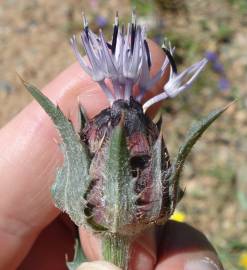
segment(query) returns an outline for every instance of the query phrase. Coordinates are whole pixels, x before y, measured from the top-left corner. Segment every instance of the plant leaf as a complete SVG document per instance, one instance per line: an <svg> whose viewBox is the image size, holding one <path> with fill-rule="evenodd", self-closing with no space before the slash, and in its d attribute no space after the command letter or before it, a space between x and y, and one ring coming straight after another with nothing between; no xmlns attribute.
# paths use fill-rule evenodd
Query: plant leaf
<svg viewBox="0 0 247 270"><path fill-rule="evenodd" d="M173 203L172 208L175 209L176 204L178 200L179 192L179 180L182 170L185 161L192 148L197 141L208 127L230 106L236 101L234 101L222 108L214 110L215 111L210 112L207 116L196 122L192 125L188 132L184 142L180 148L174 163L173 164L173 171L171 176L169 180L171 188L171 192L173 197Z"/></svg>
<svg viewBox="0 0 247 270"><path fill-rule="evenodd" d="M90 161L87 149L84 143L79 141L79 137L76 133L70 121L65 117L60 108L55 106L46 96L41 93L41 91L34 86L23 80L22 81L26 88L52 119L58 130L62 139L61 149L62 149L64 156L64 163L62 167L58 169L55 182L52 187L52 195L56 205L60 209L68 213L71 218L78 226L84 224L84 211L85 201L83 196L89 184L90 180L89 173L88 174Z"/></svg>
<svg viewBox="0 0 247 270"><path fill-rule="evenodd" d="M76 270L80 265L81 264L87 261L87 259L80 244L80 243L79 239L76 239L75 241L74 256L73 261L69 262L67 260L66 264L69 270Z"/></svg>
<svg viewBox="0 0 247 270"><path fill-rule="evenodd" d="M123 124L123 115L118 126L114 128L112 134L107 151L107 156L105 174L105 181L103 189L104 193L104 197L109 210L107 214L108 216L108 220L111 221L110 227L111 227L110 231L114 233L119 231L118 228L123 225L128 224L132 219L134 215L135 204L136 196L134 191L134 187L135 183L132 177L131 173L131 169L129 163L129 152L127 146L125 134Z"/></svg>
<svg viewBox="0 0 247 270"><path fill-rule="evenodd" d="M155 220L159 216L162 205L163 199L163 183L165 175L164 174L164 160L162 155L164 150L163 143L162 132L160 132L160 134L152 149L151 161L152 181L152 187L149 192L150 192L150 199L152 202L152 206L150 210L147 214L149 215L150 220Z"/></svg>

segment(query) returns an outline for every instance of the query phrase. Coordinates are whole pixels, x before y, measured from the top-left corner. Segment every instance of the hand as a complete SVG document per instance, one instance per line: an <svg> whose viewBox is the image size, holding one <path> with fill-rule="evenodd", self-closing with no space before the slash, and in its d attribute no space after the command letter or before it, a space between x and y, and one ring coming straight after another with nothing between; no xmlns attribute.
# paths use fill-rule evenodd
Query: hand
<svg viewBox="0 0 247 270"><path fill-rule="evenodd" d="M55 177L56 168L62 164L62 154L55 141L60 139L50 119L37 102L33 101L0 131L0 169L1 173L0 188L0 269L21 269L25 270L34 269L52 270L59 269L65 269L65 253L72 257L74 241L76 230L70 221L63 215L59 215L59 210L54 207L50 193L50 189ZM135 244L132 265L134 270L159 269L200 269L194 261L200 260L205 262L201 269L216 269L212 265L220 265L215 252L202 234L187 225L169 222L162 231L155 234L153 230L140 237ZM82 70L78 64L74 64L62 73L44 89L44 93L55 103L59 104L63 111L72 121L77 128L76 122L78 107L78 99L90 118L109 105L103 93L97 86ZM82 243L88 256L94 260L100 258L100 247L97 239L81 228L80 235ZM154 74L160 66L164 57L162 52L154 43L150 44L153 57L153 64L152 73ZM164 83L163 80L149 93L153 94L160 89ZM188 260L192 260L189 268L183 268ZM160 243L157 243L157 239L161 239Z"/></svg>

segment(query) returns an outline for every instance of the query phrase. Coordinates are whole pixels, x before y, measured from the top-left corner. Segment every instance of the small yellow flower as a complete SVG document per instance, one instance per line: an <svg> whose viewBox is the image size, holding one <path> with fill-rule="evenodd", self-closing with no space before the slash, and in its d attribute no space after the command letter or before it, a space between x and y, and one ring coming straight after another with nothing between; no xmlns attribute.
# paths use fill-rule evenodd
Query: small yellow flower
<svg viewBox="0 0 247 270"><path fill-rule="evenodd" d="M184 222L186 218L186 214L184 212L176 210L170 218L172 220L180 222Z"/></svg>
<svg viewBox="0 0 247 270"><path fill-rule="evenodd" d="M246 251L242 253L239 258L239 265L243 267L243 268L247 270L247 251Z"/></svg>

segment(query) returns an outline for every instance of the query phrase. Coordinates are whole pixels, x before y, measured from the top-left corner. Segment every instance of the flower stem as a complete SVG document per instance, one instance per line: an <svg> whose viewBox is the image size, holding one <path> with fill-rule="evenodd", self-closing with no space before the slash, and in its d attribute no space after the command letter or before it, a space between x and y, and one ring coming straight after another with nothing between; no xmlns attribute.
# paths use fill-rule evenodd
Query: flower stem
<svg viewBox="0 0 247 270"><path fill-rule="evenodd" d="M104 259L114 264L124 270L128 270L128 263L130 247L130 238L125 236L122 236L118 234L108 234L104 235L102 240L103 254Z"/></svg>

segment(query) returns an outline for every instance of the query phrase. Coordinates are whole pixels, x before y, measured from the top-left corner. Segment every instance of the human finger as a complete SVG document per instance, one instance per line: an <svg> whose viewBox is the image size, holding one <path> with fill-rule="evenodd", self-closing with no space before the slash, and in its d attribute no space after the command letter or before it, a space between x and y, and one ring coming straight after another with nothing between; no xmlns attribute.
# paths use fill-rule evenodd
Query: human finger
<svg viewBox="0 0 247 270"><path fill-rule="evenodd" d="M68 269L65 263L66 258L71 262L73 258L75 238L77 237L78 233L75 228L74 228L68 224L69 217L63 215L59 215L56 219L51 222L39 235L35 241L30 251L18 267L18 270L45 270L52 269L66 270ZM63 219L66 218L66 220Z"/></svg>
<svg viewBox="0 0 247 270"><path fill-rule="evenodd" d="M223 270L223 267L214 249L210 243L205 236L199 231L192 227L187 224L173 221L169 221L163 228L159 230L158 237L161 240L158 247L157 264L154 270L171 270L169 269L178 270Z"/></svg>

